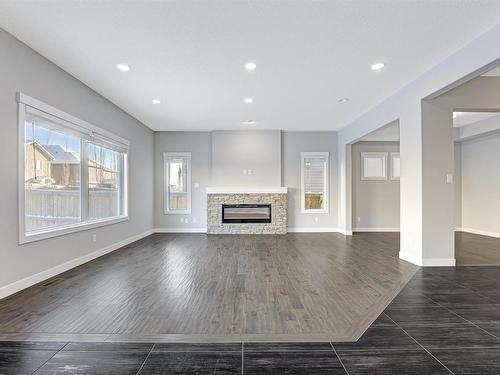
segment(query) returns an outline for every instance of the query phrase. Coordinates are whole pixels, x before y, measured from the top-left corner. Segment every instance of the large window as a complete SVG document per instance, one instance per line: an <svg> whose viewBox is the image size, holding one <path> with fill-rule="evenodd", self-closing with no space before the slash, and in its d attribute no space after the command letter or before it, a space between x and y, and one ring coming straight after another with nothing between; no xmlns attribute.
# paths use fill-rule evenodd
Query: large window
<svg viewBox="0 0 500 375"><path fill-rule="evenodd" d="M165 214L191 214L191 153L187 152L177 153L170 153L164 153L164 174L165 178L164 209Z"/></svg>
<svg viewBox="0 0 500 375"><path fill-rule="evenodd" d="M19 113L21 145L20 150L20 242L24 243L109 223L125 220L127 216L126 181L128 142L105 131L84 122L25 95L19 94Z"/></svg>
<svg viewBox="0 0 500 375"><path fill-rule="evenodd" d="M329 152L301 152L301 202L302 212L311 213L328 213L328 180L329 158Z"/></svg>

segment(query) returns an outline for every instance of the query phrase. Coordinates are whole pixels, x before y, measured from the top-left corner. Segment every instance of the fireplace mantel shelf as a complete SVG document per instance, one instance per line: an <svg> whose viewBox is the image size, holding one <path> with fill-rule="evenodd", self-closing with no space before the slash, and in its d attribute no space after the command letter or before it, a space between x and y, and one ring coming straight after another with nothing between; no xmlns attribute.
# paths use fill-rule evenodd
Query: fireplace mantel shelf
<svg viewBox="0 0 500 375"><path fill-rule="evenodd" d="M206 192L208 194L287 194L287 187L207 187Z"/></svg>

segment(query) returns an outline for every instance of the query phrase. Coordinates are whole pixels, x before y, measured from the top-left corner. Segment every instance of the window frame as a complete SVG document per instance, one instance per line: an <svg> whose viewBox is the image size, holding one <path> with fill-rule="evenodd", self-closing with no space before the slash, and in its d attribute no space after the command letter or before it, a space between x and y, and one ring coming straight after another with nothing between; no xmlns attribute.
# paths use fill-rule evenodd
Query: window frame
<svg viewBox="0 0 500 375"><path fill-rule="evenodd" d="M301 152L301 163L300 167L301 173L301 186L300 190L301 196L301 213L308 214L329 214L329 184L330 154L329 152ZM324 208L320 209L305 209L305 183L304 162L307 157L324 157L326 161L324 177Z"/></svg>
<svg viewBox="0 0 500 375"><path fill-rule="evenodd" d="M361 181L384 181L388 180L388 152L381 152L368 151L364 152L361 152L361 156L360 159L361 163L360 170L360 177ZM364 163L365 157L369 157L383 159L384 171L384 176L365 176Z"/></svg>
<svg viewBox="0 0 500 375"><path fill-rule="evenodd" d="M173 214L186 215L191 214L192 210L192 170L192 166L191 159L192 161L192 156L191 152L163 152L164 178L164 187L163 191L164 207L164 214L169 215ZM169 201L170 195L168 182L170 177L169 172L168 161L173 158L186 158L188 171L187 172L187 208L184 210L173 210L169 208Z"/></svg>
<svg viewBox="0 0 500 375"><path fill-rule="evenodd" d="M390 154L391 166L390 170L391 174L390 173L390 178L392 181L396 181L400 180L401 172L401 161L400 152L391 152ZM394 167L394 159L399 159L399 176L397 176L393 173L395 172Z"/></svg>
<svg viewBox="0 0 500 375"><path fill-rule="evenodd" d="M18 91L17 95L18 109L18 193L18 244L23 244L96 228L129 220L128 212L129 204L129 171L128 154L130 146L129 141L114 134L77 118L69 114ZM40 112L57 120L56 126L69 133L73 131L90 134L91 136L122 148L123 158L122 196L123 212L117 216L102 219L86 220L88 198L87 194L88 186L87 172L88 160L86 152L82 147L80 157L82 161L80 165L81 181L80 195L81 213L82 222L74 224L64 225L53 228L48 228L27 234L25 219L25 121L28 108L33 113ZM83 145L83 139L79 140Z"/></svg>

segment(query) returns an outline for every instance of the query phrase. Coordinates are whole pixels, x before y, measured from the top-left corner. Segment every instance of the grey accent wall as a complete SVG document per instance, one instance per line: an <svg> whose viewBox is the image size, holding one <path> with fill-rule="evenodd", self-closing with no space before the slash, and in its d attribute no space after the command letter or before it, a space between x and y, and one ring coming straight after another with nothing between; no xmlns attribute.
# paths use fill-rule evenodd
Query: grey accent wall
<svg viewBox="0 0 500 375"><path fill-rule="evenodd" d="M245 186L252 187L261 186L274 187L281 186L281 132L277 130L262 131L256 130L246 131L212 131L212 177L211 182L212 186ZM251 170L253 174L245 174L244 170Z"/></svg>
<svg viewBox="0 0 500 375"><path fill-rule="evenodd" d="M206 199L206 189L210 184L210 142L211 136L210 132L156 132L154 149L155 157L155 175L154 179L155 189L155 208L154 212L155 222L155 228L205 228L207 224L207 219L206 210L207 206ZM164 214L164 181L163 152L191 152L192 178L192 209L190 215ZM188 222L180 222L181 218Z"/></svg>
<svg viewBox="0 0 500 375"><path fill-rule="evenodd" d="M282 143L283 149L283 185L289 188L288 200L289 228L337 228L338 210L338 199L337 192L338 184L337 161L337 132L283 132L283 139ZM301 179L300 152L325 152L330 152L329 169L329 209L328 213L301 213Z"/></svg>
<svg viewBox="0 0 500 375"><path fill-rule="evenodd" d="M500 134L495 134L461 143L461 169L462 173L461 184L461 223L460 227L475 230L500 234L500 200L499 196L500 188Z"/></svg>
<svg viewBox="0 0 500 375"><path fill-rule="evenodd" d="M400 225L400 185L399 180L390 180L390 173L391 166L390 161L390 152L399 152L399 142L358 142L352 145L352 224L353 230L361 228L366 229L378 229L382 228L391 229L399 229ZM361 180L361 152L388 152L388 180Z"/></svg>
<svg viewBox="0 0 500 375"><path fill-rule="evenodd" d="M0 167L3 179L0 188L1 205L0 216L0 287L46 270L151 229L153 222L153 153L153 132L138 121L31 49L0 29L0 49L2 56L0 60L0 121L2 125L2 145L0 149ZM18 246L17 172L18 164L18 128L16 94L18 90L22 92L88 122L103 128L131 141L131 147L129 157L129 221ZM97 242L92 242L92 234L97 234Z"/></svg>

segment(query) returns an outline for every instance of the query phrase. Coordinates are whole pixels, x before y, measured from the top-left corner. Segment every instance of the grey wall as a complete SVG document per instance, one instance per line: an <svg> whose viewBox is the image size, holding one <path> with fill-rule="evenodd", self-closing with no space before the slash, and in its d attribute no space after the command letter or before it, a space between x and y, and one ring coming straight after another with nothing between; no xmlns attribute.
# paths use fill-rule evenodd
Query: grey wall
<svg viewBox="0 0 500 375"><path fill-rule="evenodd" d="M461 222L460 227L477 231L492 232L490 233L500 234L500 200L499 196L500 188L500 134L495 134L484 137L462 142L461 148Z"/></svg>
<svg viewBox="0 0 500 375"><path fill-rule="evenodd" d="M338 199L337 192L338 184L337 161L337 132L283 132L283 152L283 185L289 188L288 206L289 214L289 219L288 227L295 228L337 228L338 210ZM330 152L329 169L329 213L317 214L301 213L301 199L300 195L301 179L300 152L324 152L326 151Z"/></svg>
<svg viewBox="0 0 500 375"><path fill-rule="evenodd" d="M206 187L210 186L210 140L211 136L210 132L155 132L155 175L154 179L155 189L155 228L205 228L207 224L206 209ZM192 174L192 206L191 215L164 215L164 179L163 156L163 152L191 152ZM181 218L188 222L180 223Z"/></svg>
<svg viewBox="0 0 500 375"><path fill-rule="evenodd" d="M353 230L358 229L377 229L381 228L394 229L399 229L400 223L400 191L399 180L390 180L390 152L399 152L399 142L358 142L352 145L352 224ZM361 152L388 152L388 180L361 180Z"/></svg>
<svg viewBox="0 0 500 375"><path fill-rule="evenodd" d="M0 147L0 163L3 179L0 189L0 244L0 287L51 268L71 260L151 229L153 222L153 153L153 132L132 117L31 49L0 29L0 49L2 56L0 60L0 120L2 127L2 147ZM17 157L18 133L16 91L20 91L86 121L103 128L131 141L131 147L129 157L129 221L18 246L17 174L18 162ZM97 242L91 242L92 233L97 235Z"/></svg>
<svg viewBox="0 0 500 375"><path fill-rule="evenodd" d="M212 132L212 186L264 186L271 187L281 186L281 132L277 130L263 131L253 130L247 131L216 131ZM242 173L245 170L252 170L252 175Z"/></svg>

